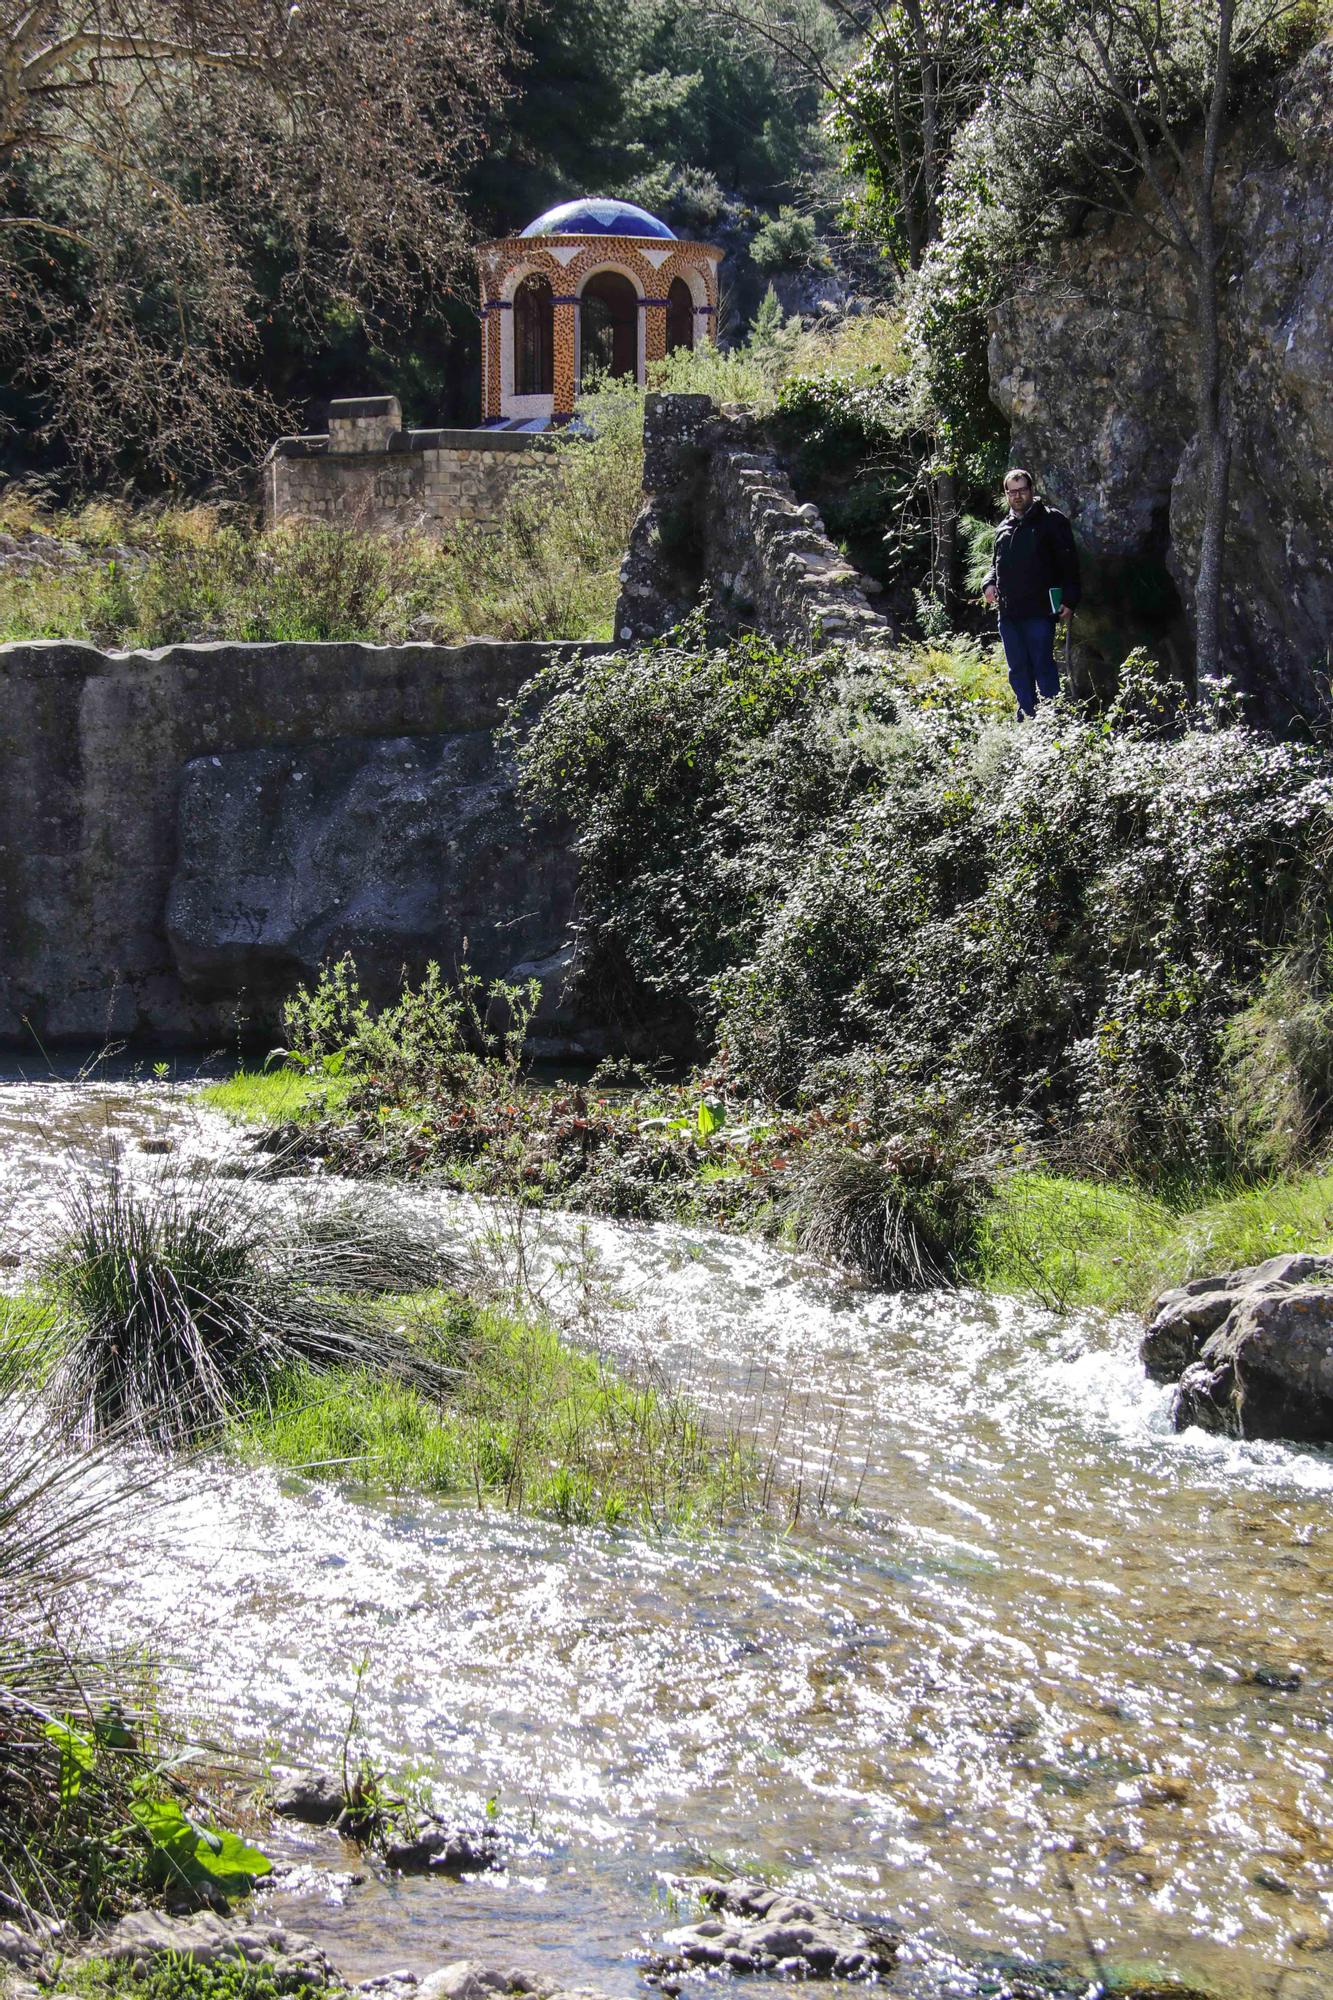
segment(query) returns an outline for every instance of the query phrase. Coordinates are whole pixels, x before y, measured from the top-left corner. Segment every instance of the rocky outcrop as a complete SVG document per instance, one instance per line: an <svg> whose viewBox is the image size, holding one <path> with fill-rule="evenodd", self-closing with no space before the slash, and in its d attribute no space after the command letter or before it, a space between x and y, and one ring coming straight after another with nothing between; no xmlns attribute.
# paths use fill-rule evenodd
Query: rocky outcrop
<svg viewBox="0 0 1333 2000"><path fill-rule="evenodd" d="M1287 77L1275 116L1237 130L1228 158L1225 192L1229 266L1225 290L1234 458L1224 608L1225 665L1272 720L1324 706L1329 634L1333 627L1333 120L1333 44L1324 41ZM1117 579L1121 644L1135 637L1135 599L1158 594L1154 573L1167 566L1189 611L1202 514L1202 485L1191 402L1194 347L1186 285L1175 261L1142 224L1096 220L1065 245L1054 270L1032 275L993 323L990 346L991 396L1013 425L1013 461L1031 465L1054 499L1070 511L1082 544Z"/></svg>
<svg viewBox="0 0 1333 2000"><path fill-rule="evenodd" d="M621 592L615 616L616 636L622 644L654 637L678 623L703 596L708 603L710 627L716 636L753 630L776 640L810 647L850 637L866 643L893 636L887 621L869 602L865 580L831 543L815 506L800 504L785 468L753 419L741 409L717 411L706 396L650 394L646 400L644 498L621 572Z"/></svg>
<svg viewBox="0 0 1333 2000"><path fill-rule="evenodd" d="M212 1968L229 1962L267 1967L279 1988L307 1985L325 1986L337 1980L327 1959L307 1936L287 1929L283 1924L249 1916L239 1921L226 1919L209 1910L178 1917L155 1910L139 1910L122 1917L109 1933L97 1941L92 1955L126 1967L140 1979L165 1959Z"/></svg>
<svg viewBox="0 0 1333 2000"><path fill-rule="evenodd" d="M1152 1379L1178 1382L1172 1415L1178 1430L1193 1425L1229 1436L1333 1444L1333 1256L1294 1254L1169 1291L1158 1299L1140 1353Z"/></svg>
<svg viewBox="0 0 1333 2000"><path fill-rule="evenodd" d="M733 1973L757 1972L799 1977L869 1979L892 1970L902 1945L897 1933L865 1929L837 1918L804 1897L742 1879L726 1882L703 1878L685 1878L678 1887L706 1904L706 1916L665 1934L666 1953L652 1963L656 1972L695 1967L725 1968Z"/></svg>

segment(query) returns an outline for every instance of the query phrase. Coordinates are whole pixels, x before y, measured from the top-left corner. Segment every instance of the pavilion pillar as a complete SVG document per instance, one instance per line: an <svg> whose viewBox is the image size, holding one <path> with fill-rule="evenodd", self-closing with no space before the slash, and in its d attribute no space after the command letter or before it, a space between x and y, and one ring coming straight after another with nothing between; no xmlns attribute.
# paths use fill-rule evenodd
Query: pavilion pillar
<svg viewBox="0 0 1333 2000"><path fill-rule="evenodd" d="M501 301L491 300L486 303L484 323L483 352L483 420L498 419L502 412L502 330Z"/></svg>
<svg viewBox="0 0 1333 2000"><path fill-rule="evenodd" d="M644 359L647 366L665 359L667 335L667 299L646 298L641 301L645 319L644 338Z"/></svg>
<svg viewBox="0 0 1333 2000"><path fill-rule="evenodd" d="M578 296L556 294L553 298L553 388L552 421L557 422L566 420L573 415L576 393L575 368L576 336L576 317L579 305Z"/></svg>

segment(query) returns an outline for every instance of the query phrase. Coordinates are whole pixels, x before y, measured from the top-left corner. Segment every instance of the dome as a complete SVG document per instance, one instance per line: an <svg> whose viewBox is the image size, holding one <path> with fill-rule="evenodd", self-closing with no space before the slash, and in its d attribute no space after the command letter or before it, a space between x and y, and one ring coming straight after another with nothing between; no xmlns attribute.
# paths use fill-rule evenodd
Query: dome
<svg viewBox="0 0 1333 2000"><path fill-rule="evenodd" d="M665 224L637 205L615 199L585 198L564 203L548 210L527 226L521 233L524 238L558 235L578 235L641 237L675 240L674 234Z"/></svg>

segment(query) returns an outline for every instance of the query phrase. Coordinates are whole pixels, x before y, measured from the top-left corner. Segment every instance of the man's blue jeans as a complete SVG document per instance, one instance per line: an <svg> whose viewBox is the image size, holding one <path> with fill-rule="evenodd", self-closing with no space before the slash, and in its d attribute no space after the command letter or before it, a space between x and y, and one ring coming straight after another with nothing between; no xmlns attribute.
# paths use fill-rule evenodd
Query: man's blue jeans
<svg viewBox="0 0 1333 2000"><path fill-rule="evenodd" d="M1054 655L1056 620L1051 615L1024 619L1010 619L1000 616L999 630L1008 668L1008 677L1022 715L1031 716L1036 712L1037 698L1053 699L1059 694L1059 674Z"/></svg>

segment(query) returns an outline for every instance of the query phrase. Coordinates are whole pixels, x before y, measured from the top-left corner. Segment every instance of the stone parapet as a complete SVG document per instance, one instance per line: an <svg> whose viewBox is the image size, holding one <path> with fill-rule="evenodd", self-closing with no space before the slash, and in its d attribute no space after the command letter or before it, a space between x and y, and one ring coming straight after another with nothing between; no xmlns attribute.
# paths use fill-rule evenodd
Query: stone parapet
<svg viewBox="0 0 1333 2000"><path fill-rule="evenodd" d="M874 644L897 636L889 621L868 601L866 581L829 540L815 506L800 504L789 475L753 418L741 411L719 412L705 396L650 394L646 401L644 500L623 566L615 622L616 638L623 643L645 639L671 628L705 595L711 629L720 635L755 630L780 641L810 646L847 638Z"/></svg>

